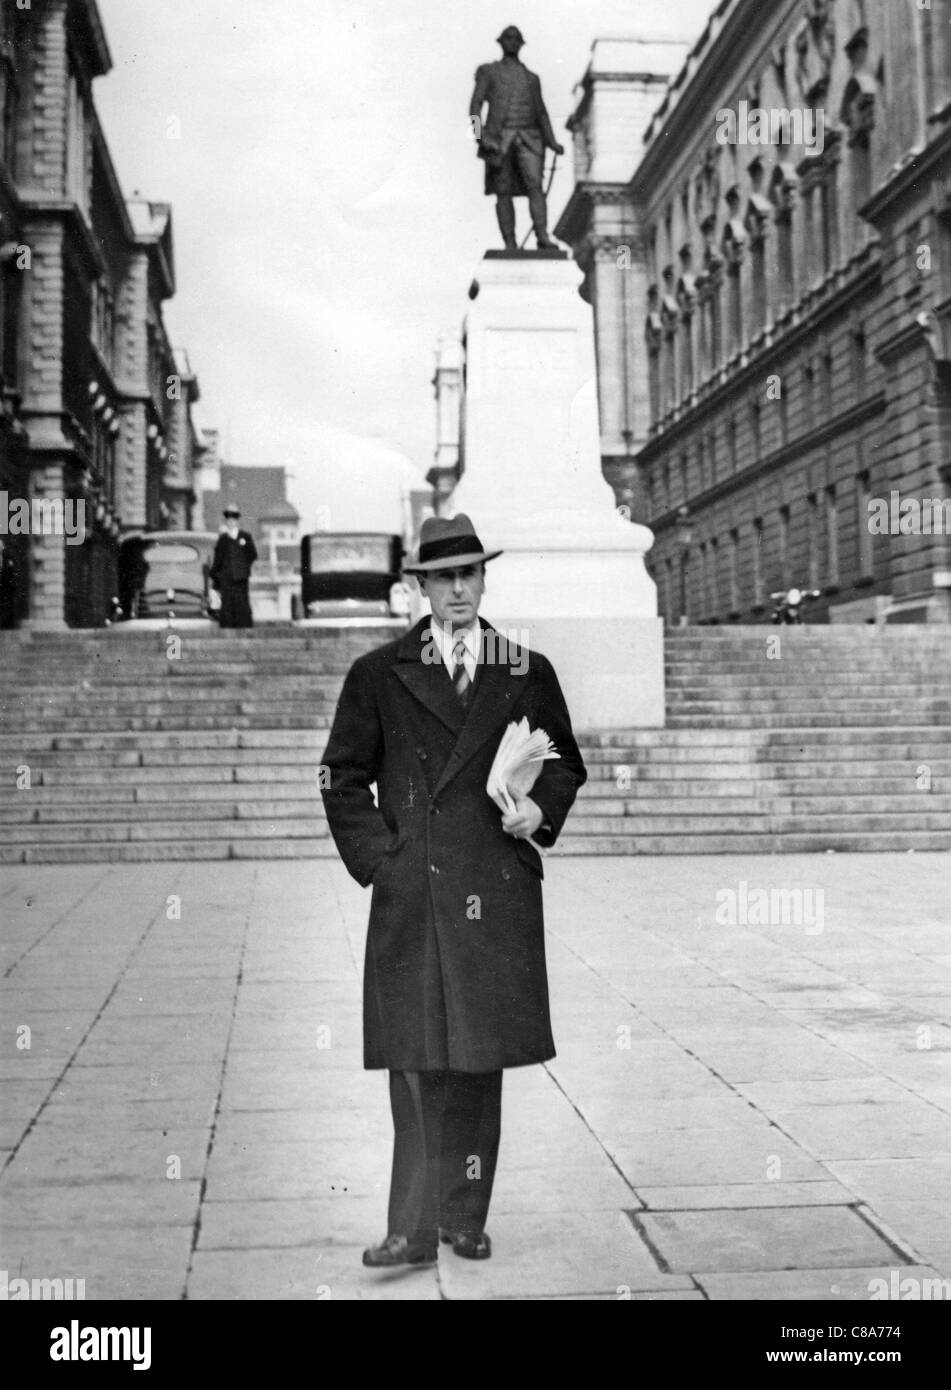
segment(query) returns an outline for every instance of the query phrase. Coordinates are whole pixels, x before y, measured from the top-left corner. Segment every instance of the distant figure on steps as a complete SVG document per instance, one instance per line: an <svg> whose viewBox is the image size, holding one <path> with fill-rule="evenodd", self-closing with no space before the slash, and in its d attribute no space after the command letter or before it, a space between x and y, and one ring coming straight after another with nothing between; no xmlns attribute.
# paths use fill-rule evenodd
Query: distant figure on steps
<svg viewBox="0 0 951 1390"><path fill-rule="evenodd" d="M253 537L246 531L239 529L240 510L229 505L224 511L225 525L217 541L210 573L211 583L221 595L220 628L251 628L253 623L249 597L249 583L252 567L258 557Z"/></svg>

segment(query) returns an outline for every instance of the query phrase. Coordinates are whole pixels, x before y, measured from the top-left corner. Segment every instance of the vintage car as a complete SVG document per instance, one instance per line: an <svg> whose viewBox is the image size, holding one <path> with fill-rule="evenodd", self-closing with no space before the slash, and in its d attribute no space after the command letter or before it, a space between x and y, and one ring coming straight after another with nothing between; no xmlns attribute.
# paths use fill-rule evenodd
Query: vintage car
<svg viewBox="0 0 951 1390"><path fill-rule="evenodd" d="M402 558L402 542L398 535L370 532L330 533L318 532L304 537L301 543L302 605L305 616L310 618L325 617L385 618L393 615L392 599L400 578Z"/></svg>
<svg viewBox="0 0 951 1390"><path fill-rule="evenodd" d="M216 596L208 576L218 535L213 532L183 531L155 531L128 537L122 543L119 559L119 611L114 617L121 622L139 622L174 619L208 621L216 617Z"/></svg>

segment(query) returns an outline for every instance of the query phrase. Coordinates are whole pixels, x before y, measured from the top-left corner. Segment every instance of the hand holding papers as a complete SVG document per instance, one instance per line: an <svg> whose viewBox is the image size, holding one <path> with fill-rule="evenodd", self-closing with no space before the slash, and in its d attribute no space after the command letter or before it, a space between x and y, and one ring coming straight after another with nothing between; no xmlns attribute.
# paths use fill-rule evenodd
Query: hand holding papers
<svg viewBox="0 0 951 1390"><path fill-rule="evenodd" d="M517 723L511 722L505 731L494 759L487 783L486 791L504 813L513 813L517 810L516 801L529 793L541 772L543 761L561 756L555 750L547 734L543 729L530 730L527 717ZM532 839L530 843L541 854L547 852Z"/></svg>

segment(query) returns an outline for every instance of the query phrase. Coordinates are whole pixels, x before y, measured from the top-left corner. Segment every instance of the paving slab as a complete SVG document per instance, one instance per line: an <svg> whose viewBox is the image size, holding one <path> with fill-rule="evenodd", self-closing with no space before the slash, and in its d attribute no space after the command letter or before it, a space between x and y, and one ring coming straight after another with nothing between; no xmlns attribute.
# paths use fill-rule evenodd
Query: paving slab
<svg viewBox="0 0 951 1390"><path fill-rule="evenodd" d="M721 1272L822 1268L853 1263L882 1264L899 1256L852 1208L835 1206L805 1207L797 1207L633 1213L632 1220L672 1272L686 1273Z"/></svg>
<svg viewBox="0 0 951 1390"><path fill-rule="evenodd" d="M433 1267L387 1271L364 1270L361 1263L363 1244L327 1244L311 1248L196 1251L187 1285L189 1300L374 1301L439 1301L440 1295Z"/></svg>
<svg viewBox="0 0 951 1390"><path fill-rule="evenodd" d="M621 1212L607 1211L595 1215L563 1213L554 1224L548 1216L522 1213L495 1213L490 1223L493 1243L493 1257L485 1263L461 1259L446 1248L440 1252L440 1286L445 1299L491 1299L510 1296L546 1297L569 1293L624 1295L625 1290L657 1291L695 1287L689 1279L661 1271L650 1251Z"/></svg>
<svg viewBox="0 0 951 1390"><path fill-rule="evenodd" d="M183 1295L193 1231L191 1225L85 1226L72 1230L5 1227L2 1234L2 1265L23 1278L73 1277L85 1279L85 1300L173 1300Z"/></svg>
<svg viewBox="0 0 951 1390"><path fill-rule="evenodd" d="M377 1243L385 1235L386 1211L385 1195L360 1196L342 1192L330 1198L299 1198L275 1197L259 1200L206 1200L203 1209L198 1251L223 1250L280 1249L299 1246L321 1247L334 1240L364 1247Z"/></svg>
<svg viewBox="0 0 951 1390"><path fill-rule="evenodd" d="M753 1209L762 1207L841 1206L854 1202L854 1194L838 1182L819 1180L789 1182L743 1183L739 1182L705 1186L701 1185L661 1187L639 1186L637 1192L645 1208L650 1210L680 1212L694 1210L716 1210L734 1208Z"/></svg>
<svg viewBox="0 0 951 1390"><path fill-rule="evenodd" d="M829 1173L851 1189L874 1208L883 1201L901 1199L912 1202L929 1201L948 1193L951 1188L951 1158L945 1155L933 1157L925 1155L913 1158L874 1158L862 1160L827 1160L825 1166Z"/></svg>
<svg viewBox="0 0 951 1390"><path fill-rule="evenodd" d="M755 1273L705 1273L697 1276L697 1283L709 1299L715 1301L771 1301L872 1302L881 1307L880 1299L872 1297L883 1288L890 1288L894 1277L921 1281L939 1278L938 1273L929 1266L904 1266L888 1265L868 1268L837 1268L783 1271L762 1271ZM795 1313L791 1310L790 1316L794 1323Z"/></svg>
<svg viewBox="0 0 951 1390"><path fill-rule="evenodd" d="M116 1225L193 1225L200 1209L201 1187L200 1182L184 1180L162 1184L120 1181L97 1184L79 1181L63 1185L13 1186L7 1181L0 1182L0 1237L7 1226L20 1226L34 1230L49 1229L65 1232L90 1226Z"/></svg>
<svg viewBox="0 0 951 1390"><path fill-rule="evenodd" d="M764 1125L760 1136L753 1142L746 1133L735 1134L718 1130L674 1131L667 1135L646 1136L633 1144L615 1144L606 1140L612 1158L635 1189L663 1184L682 1185L707 1185L726 1182L755 1183L780 1180L817 1180L829 1176L821 1164L804 1150L774 1128Z"/></svg>
<svg viewBox="0 0 951 1390"><path fill-rule="evenodd" d="M790 1136L811 1153L822 1159L877 1158L947 1155L951 1174L951 1117L925 1104L911 1100L902 1103L843 1104L834 1109L823 1105L776 1111L774 1117L777 1124Z"/></svg>

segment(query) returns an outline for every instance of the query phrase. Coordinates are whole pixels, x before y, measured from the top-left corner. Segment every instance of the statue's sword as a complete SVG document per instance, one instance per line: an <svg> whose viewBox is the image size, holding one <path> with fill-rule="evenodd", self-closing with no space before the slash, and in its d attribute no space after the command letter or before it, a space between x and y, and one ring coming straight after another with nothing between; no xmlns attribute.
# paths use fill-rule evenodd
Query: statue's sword
<svg viewBox="0 0 951 1390"><path fill-rule="evenodd" d="M557 152L554 152L552 161L544 194L547 206L548 197L551 190L555 173L557 168L558 158ZM519 247L519 250L524 249L529 236L532 229L530 228L525 234Z"/></svg>

